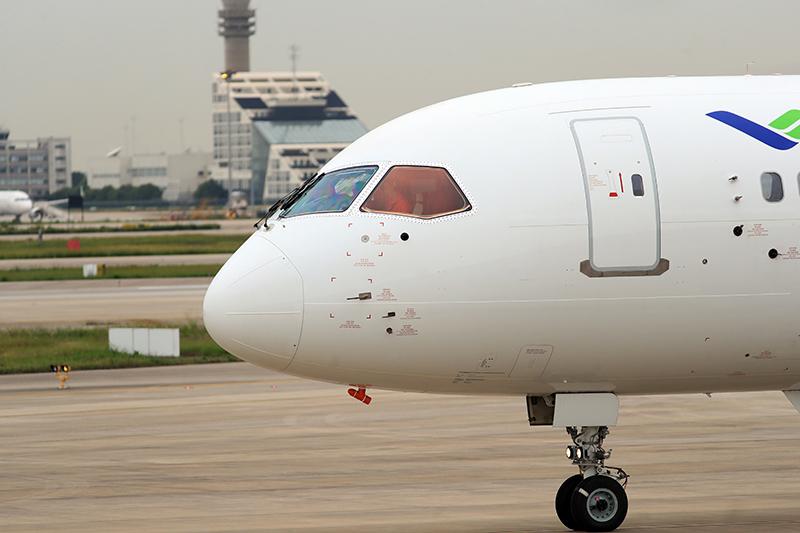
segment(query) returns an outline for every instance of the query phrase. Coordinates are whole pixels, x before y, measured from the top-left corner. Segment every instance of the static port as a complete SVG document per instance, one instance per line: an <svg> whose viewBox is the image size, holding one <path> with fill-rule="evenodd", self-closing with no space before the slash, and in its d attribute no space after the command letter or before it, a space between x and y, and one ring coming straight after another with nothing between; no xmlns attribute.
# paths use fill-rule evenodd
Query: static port
<svg viewBox="0 0 800 533"><path fill-rule="evenodd" d="M405 232L401 233L400 237L402 241L407 241L409 238L409 234Z"/></svg>
<svg viewBox="0 0 800 533"><path fill-rule="evenodd" d="M393 333L393 329L390 327L386 328L386 330L387 334L391 334Z"/></svg>
<svg viewBox="0 0 800 533"><path fill-rule="evenodd" d="M743 233L743 225L738 225L733 228L733 234L738 237L739 235L740 237Z"/></svg>
<svg viewBox="0 0 800 533"><path fill-rule="evenodd" d="M770 249L768 253L769 258L774 259L778 257L779 253L776 249L772 248L774 249Z"/></svg>

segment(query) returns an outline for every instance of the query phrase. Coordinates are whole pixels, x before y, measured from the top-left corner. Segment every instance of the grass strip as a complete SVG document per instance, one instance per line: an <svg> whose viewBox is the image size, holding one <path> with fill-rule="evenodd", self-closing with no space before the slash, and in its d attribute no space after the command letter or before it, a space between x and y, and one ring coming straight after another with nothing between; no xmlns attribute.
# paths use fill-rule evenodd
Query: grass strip
<svg viewBox="0 0 800 533"><path fill-rule="evenodd" d="M232 253L248 237L239 235L190 234L192 235L171 235L80 238L80 250L71 250L67 248L67 239L46 239L40 241L33 239L0 241L0 259L52 258L57 257L92 257L138 255L206 254L211 253Z"/></svg>
<svg viewBox="0 0 800 533"><path fill-rule="evenodd" d="M82 267L17 269L0 270L0 282L39 281L89 279L127 279L160 278L213 277L222 265L216 264L206 264L204 265L133 265L107 266L104 274L89 278L83 278Z"/></svg>
<svg viewBox="0 0 800 533"><path fill-rule="evenodd" d="M225 362L238 361L214 342L201 324L192 323L174 327L180 327L181 357L158 357L126 354L112 351L108 346L108 327L46 329L15 329L0 331L0 374L50 372L50 364L68 364L75 370L104 369Z"/></svg>
<svg viewBox="0 0 800 533"><path fill-rule="evenodd" d="M105 233L150 231L148 232L165 231L215 230L220 229L221 225L214 223L166 224L155 224L138 223L110 226L88 226L76 225L72 226L46 225L42 227L45 235L54 234ZM37 235L39 230L38 226L26 226L22 227L11 224L0 224L0 235Z"/></svg>

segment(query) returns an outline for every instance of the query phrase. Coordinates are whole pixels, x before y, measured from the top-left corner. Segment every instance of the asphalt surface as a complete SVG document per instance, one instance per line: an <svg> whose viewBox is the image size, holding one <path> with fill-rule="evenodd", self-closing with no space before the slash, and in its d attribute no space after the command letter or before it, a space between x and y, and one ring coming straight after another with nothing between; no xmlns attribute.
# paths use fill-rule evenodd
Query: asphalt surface
<svg viewBox="0 0 800 533"><path fill-rule="evenodd" d="M371 390L373 403L368 407L347 396L344 387L305 381L237 363L233 364L107 371L73 372L69 390L57 391L55 378L49 374L0 377L0 530L5 531L257 531L280 532L564 532L552 509L553 496L562 480L574 472L562 455L567 438L562 429L529 428L521 398L441 396ZM738 533L800 531L800 446L800 417L780 393L751 393L738 395L623 398L620 423L606 442L614 451L611 464L622 466L631 474L629 517L621 531Z"/></svg>
<svg viewBox="0 0 800 533"><path fill-rule="evenodd" d="M71 223L76 224L117 223L132 222L157 222L172 223L204 221L210 219L215 221L224 220L219 218L225 211L220 208L198 209L140 209L119 208L98 210L85 209L82 216L80 211L73 211L69 219ZM29 219L23 216L21 224L26 225ZM12 217L6 217L1 221L10 221ZM55 221L61 223L66 223L66 219ZM83 222L80 221L83 216Z"/></svg>
<svg viewBox="0 0 800 533"><path fill-rule="evenodd" d="M171 279L152 279L118 280L104 279L65 281L19 282L0 282L0 328L41 326L88 325L147 320L181 322L202 319L202 300L211 278L175 278Z"/></svg>
<svg viewBox="0 0 800 533"><path fill-rule="evenodd" d="M106 237L137 237L167 235L181 235L202 234L231 235L240 234L244 236L252 233L256 217L248 219L223 220L170 221L166 220L148 220L113 222L97 222L78 224L57 224L62 228L97 227L101 226L114 227L119 227L125 224L133 224L144 223L156 226L161 225L169 225L214 224L218 225L220 229L192 229L145 231L119 231L86 233L88 232L62 233L46 233L43 239L60 239ZM0 234L0 243L4 240L25 240L38 238L37 234L7 235ZM32 227L29 225L23 225L20 227Z"/></svg>
<svg viewBox="0 0 800 533"><path fill-rule="evenodd" d="M0 270L19 268L40 268L75 267L91 263L111 265L182 265L205 264L223 264L230 256L229 252L220 254L196 254L174 255L150 255L128 256L88 257L39 258L33 259L10 259L0 260ZM0 285L1 290L5 285Z"/></svg>

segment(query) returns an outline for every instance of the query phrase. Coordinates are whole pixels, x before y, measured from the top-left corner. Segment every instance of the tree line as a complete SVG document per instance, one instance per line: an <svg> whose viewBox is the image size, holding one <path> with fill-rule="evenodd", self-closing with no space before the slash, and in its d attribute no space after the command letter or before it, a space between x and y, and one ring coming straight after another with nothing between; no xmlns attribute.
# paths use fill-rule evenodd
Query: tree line
<svg viewBox="0 0 800 533"><path fill-rule="evenodd" d="M146 184L138 186L124 185L117 188L109 185L98 189L93 189L88 186L86 174L78 171L72 173L71 185L48 195L49 200L63 199L69 196L82 196L86 202L130 202L157 201L162 199L163 189L151 184ZM228 193L222 185L210 179L199 184L193 195L197 201L227 201Z"/></svg>
<svg viewBox="0 0 800 533"><path fill-rule="evenodd" d="M52 200L65 198L69 196L78 195L82 195L85 201L92 202L128 202L161 200L163 192L161 188L151 184L145 184L140 186L124 185L118 188L108 186L98 189L93 189L87 186L79 187L71 187L63 188L49 195L48 199Z"/></svg>

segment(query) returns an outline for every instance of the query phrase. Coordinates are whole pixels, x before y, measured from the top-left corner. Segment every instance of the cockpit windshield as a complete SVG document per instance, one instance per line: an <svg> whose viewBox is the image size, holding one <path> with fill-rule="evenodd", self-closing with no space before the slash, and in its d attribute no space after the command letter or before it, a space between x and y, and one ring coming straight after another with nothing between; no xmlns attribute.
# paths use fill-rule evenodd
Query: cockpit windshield
<svg viewBox="0 0 800 533"><path fill-rule="evenodd" d="M358 195L377 171L378 166L368 166L339 170L322 175L289 206L280 216L289 217L314 213L331 213L342 212L348 209Z"/></svg>

